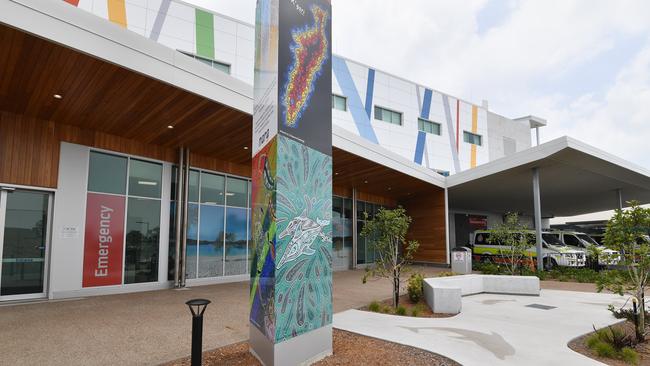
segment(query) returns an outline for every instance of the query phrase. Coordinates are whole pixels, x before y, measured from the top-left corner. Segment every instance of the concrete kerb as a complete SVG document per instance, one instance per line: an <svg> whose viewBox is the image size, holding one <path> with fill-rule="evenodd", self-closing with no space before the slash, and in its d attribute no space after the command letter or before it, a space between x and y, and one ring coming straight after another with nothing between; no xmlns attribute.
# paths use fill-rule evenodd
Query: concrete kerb
<svg viewBox="0 0 650 366"><path fill-rule="evenodd" d="M539 296L540 290L540 283L539 278L532 276L479 275L477 274L465 275L445 277L430 278L424 279L424 292L425 300L434 313L438 313L457 314L461 312L462 306L462 297L472 295L483 293L518 295Z"/></svg>

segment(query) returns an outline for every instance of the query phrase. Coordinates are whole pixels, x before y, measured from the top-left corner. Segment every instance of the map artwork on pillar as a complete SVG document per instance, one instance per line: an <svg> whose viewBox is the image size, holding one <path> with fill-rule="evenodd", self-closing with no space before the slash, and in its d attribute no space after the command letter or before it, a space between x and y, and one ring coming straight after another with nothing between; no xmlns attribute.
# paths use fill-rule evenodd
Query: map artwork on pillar
<svg viewBox="0 0 650 366"><path fill-rule="evenodd" d="M331 33L331 6L329 0L306 0L302 1L282 0L284 4L281 8L279 23L279 57L278 70L280 77L279 101L280 105L279 127L280 133L323 153L331 156L331 139L322 137L331 135L331 63L331 47L330 43Z"/></svg>
<svg viewBox="0 0 650 366"><path fill-rule="evenodd" d="M332 248L331 204L332 190L331 185L332 157L283 136L278 136L278 168L286 173L277 179L277 230L275 275L276 279L275 295L276 315L276 343L332 323L332 283L331 278Z"/></svg>
<svg viewBox="0 0 650 366"><path fill-rule="evenodd" d="M252 220L251 224L252 236L252 254L250 288L250 320L269 340L274 341L275 337L275 273L276 207L276 194L277 138L274 138L254 156L252 164Z"/></svg>

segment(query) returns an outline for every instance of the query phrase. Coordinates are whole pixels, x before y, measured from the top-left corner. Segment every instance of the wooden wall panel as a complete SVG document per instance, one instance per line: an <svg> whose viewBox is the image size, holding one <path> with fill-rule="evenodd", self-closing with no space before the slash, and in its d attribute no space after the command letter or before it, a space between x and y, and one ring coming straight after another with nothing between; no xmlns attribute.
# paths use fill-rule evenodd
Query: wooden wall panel
<svg viewBox="0 0 650 366"><path fill-rule="evenodd" d="M59 145L55 135L55 124L51 122L46 122L31 118L0 112L0 182L13 184L52 188L56 187L58 172Z"/></svg>
<svg viewBox="0 0 650 366"><path fill-rule="evenodd" d="M0 182L3 183L52 188L57 188L59 154L61 141L168 162L177 163L178 150L169 148L75 126L56 123L6 112L0 112ZM213 157L191 154L191 164L196 167L250 178L251 170L250 165L224 161Z"/></svg>
<svg viewBox="0 0 650 366"><path fill-rule="evenodd" d="M446 263L447 259L446 248L446 230L445 209L444 190L437 188L432 188L428 193L417 195L407 201L401 203L406 210L408 215L413 219L407 235L407 240L416 240L420 243L419 248L413 259L418 262L439 263Z"/></svg>
<svg viewBox="0 0 650 366"><path fill-rule="evenodd" d="M367 193L362 191L357 191L357 201L364 201L382 205L388 207L394 207L398 204L396 200L392 198L374 194Z"/></svg>

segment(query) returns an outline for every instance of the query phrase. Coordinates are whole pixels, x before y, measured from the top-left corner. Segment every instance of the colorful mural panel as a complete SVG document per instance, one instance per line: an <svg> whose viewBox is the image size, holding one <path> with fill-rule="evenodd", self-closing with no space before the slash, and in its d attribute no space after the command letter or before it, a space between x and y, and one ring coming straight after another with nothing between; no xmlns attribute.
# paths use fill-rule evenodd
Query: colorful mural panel
<svg viewBox="0 0 650 366"><path fill-rule="evenodd" d="M332 282L331 278L332 252L332 228L331 224L332 204L332 157L283 136L278 136L278 169L285 173L277 178L277 221L275 302L276 306L276 343L332 323Z"/></svg>
<svg viewBox="0 0 650 366"><path fill-rule="evenodd" d="M252 238L252 251L250 290L250 321L255 326L272 342L275 338L275 270L276 212L277 139L274 139L258 152L253 159L252 178L252 220L251 224Z"/></svg>

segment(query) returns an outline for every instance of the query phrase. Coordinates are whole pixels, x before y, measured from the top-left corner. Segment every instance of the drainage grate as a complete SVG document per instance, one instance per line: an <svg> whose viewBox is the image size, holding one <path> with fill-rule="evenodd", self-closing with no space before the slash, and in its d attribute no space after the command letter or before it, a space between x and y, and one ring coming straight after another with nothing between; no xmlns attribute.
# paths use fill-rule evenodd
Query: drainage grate
<svg viewBox="0 0 650 366"><path fill-rule="evenodd" d="M527 307L544 310L550 310L558 307L553 306L538 304L530 304L525 306Z"/></svg>

